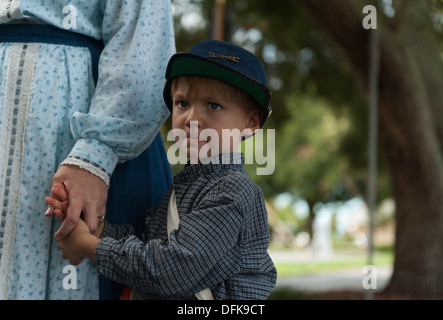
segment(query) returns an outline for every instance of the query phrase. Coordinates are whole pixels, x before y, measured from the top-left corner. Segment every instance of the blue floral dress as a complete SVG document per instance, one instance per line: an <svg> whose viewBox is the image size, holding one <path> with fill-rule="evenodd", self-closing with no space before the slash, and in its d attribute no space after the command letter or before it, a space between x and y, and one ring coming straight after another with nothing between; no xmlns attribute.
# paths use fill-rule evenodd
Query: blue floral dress
<svg viewBox="0 0 443 320"><path fill-rule="evenodd" d="M47 207L43 199L49 195L53 176L61 163L76 165L100 177L110 186L106 218L115 223L143 221L145 209L159 202L170 182L170 172L159 130L169 113L162 99L165 66L175 50L170 2L165 0L44 0L0 0L0 26L31 23L48 25L86 36L102 42L104 46L98 63L98 79L94 79L94 62L90 50L86 47L41 42L11 41L0 40L0 299L99 299L98 272L95 266L87 260L74 268L62 256L52 236L61 224L57 219L44 216ZM137 171L136 177L128 175L135 167ZM144 191L138 192L140 185L146 186Z"/></svg>

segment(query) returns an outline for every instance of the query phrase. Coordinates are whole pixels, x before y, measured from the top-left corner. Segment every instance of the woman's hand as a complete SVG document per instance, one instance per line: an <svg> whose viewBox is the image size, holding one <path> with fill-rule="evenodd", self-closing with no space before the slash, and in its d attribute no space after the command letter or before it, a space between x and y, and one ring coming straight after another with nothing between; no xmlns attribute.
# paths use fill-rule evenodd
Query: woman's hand
<svg viewBox="0 0 443 320"><path fill-rule="evenodd" d="M69 234L77 223L81 214L83 213L83 218L87 225L91 233L95 232L99 223L103 221L106 211L106 205L108 188L103 180L85 170L73 165L62 165L54 176L53 181L54 186L59 183L65 186L68 197L68 204L62 224L55 234L55 238L58 240L62 239ZM52 212L48 209L47 215L57 214L57 212Z"/></svg>
<svg viewBox="0 0 443 320"><path fill-rule="evenodd" d="M85 256L92 260L94 259L95 248L100 240L98 238L103 230L104 226L104 221L100 223L97 229L93 235L91 235L90 230L86 223L82 219L78 219L76 224L69 234L63 238L57 241L57 245L62 251L62 258L69 259L71 264L76 265L82 262ZM47 213L48 216L54 214L62 221L65 219L68 206L68 195L65 186L59 183L55 183L51 190L51 196L46 198L45 201L50 207Z"/></svg>

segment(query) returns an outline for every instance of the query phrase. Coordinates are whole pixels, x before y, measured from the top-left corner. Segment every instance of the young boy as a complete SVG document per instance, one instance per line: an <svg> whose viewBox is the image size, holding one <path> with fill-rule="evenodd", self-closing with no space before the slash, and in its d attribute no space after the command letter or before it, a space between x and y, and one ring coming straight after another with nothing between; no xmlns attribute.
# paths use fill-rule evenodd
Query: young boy
<svg viewBox="0 0 443 320"><path fill-rule="evenodd" d="M110 279L137 289L142 299L195 299L196 294L204 290L215 299L266 299L275 285L276 279L276 270L268 253L269 233L265 203L261 189L249 178L243 167L244 159L242 154L236 152L238 144L244 136L253 134L260 129L270 114L270 93L266 85L266 78L263 66L257 57L240 47L226 42L210 40L198 43L186 53L178 53L172 56L168 64L164 94L165 101L172 114L172 128L186 135L177 135L177 142L191 160L174 178L174 182L159 205L149 210L146 216L146 232L136 237L132 226L102 223L96 235L90 234L85 223L80 220L72 232L57 244L63 251L63 257L77 265L85 257L95 262L100 272ZM55 185L46 202L56 208L55 213L61 218L67 194L62 185ZM178 216L173 215L174 197L178 208ZM204 130L212 130L209 139Z"/></svg>

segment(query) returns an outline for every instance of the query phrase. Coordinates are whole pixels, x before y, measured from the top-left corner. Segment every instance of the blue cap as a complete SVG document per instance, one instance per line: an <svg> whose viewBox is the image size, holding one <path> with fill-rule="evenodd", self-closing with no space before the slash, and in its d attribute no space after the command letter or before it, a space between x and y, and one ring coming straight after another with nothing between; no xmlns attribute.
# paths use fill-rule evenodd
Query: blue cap
<svg viewBox="0 0 443 320"><path fill-rule="evenodd" d="M168 64L165 77L166 81L163 93L164 101L172 113L171 83L173 78L192 75L210 77L228 83L241 89L250 95L264 111L264 118L261 127L271 114L272 107L270 103L271 93L267 86L266 74L262 63L258 57L241 47L228 42L213 40L205 40L195 45L187 53L177 53L172 56Z"/></svg>

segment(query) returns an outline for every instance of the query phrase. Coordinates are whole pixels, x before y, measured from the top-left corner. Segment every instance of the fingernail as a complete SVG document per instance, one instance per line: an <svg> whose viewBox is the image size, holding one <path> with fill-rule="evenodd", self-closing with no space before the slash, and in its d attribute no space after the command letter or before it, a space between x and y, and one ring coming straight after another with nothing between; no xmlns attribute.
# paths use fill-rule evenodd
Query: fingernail
<svg viewBox="0 0 443 320"><path fill-rule="evenodd" d="M52 207L50 206L48 206L48 208L46 212L45 213L46 216L50 215L50 214L52 211Z"/></svg>

